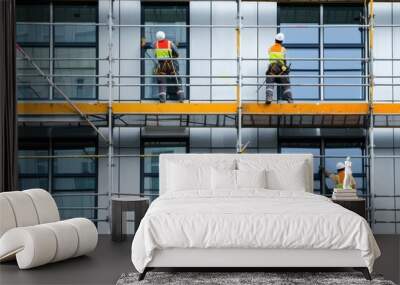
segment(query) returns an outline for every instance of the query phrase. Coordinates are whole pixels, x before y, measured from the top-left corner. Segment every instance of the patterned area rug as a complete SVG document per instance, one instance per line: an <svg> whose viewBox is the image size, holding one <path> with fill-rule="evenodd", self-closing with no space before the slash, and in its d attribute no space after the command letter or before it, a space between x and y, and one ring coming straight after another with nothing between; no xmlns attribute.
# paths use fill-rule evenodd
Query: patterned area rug
<svg viewBox="0 0 400 285"><path fill-rule="evenodd" d="M201 284L224 285L245 285L250 284L285 285L310 284L323 285L356 285L360 284L387 285L396 285L391 281L385 280L380 276L373 275L373 281L366 280L361 273L357 272L267 272L148 272L144 280L138 282L138 273L132 273L122 274L116 285L140 285L155 284L159 285L168 284L172 285Z"/></svg>

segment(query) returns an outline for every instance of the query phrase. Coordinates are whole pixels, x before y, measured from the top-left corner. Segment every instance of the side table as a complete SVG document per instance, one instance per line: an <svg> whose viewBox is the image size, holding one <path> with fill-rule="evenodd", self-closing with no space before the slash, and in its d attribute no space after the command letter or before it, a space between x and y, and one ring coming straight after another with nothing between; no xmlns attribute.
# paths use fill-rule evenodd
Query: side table
<svg viewBox="0 0 400 285"><path fill-rule="evenodd" d="M112 228L112 241L122 241L126 239L126 211L134 211L135 215L135 233L138 228L141 220L144 216L149 206L149 199L140 197L112 197L112 223L111 221Z"/></svg>
<svg viewBox="0 0 400 285"><path fill-rule="evenodd" d="M358 214L364 218L367 219L366 210L366 200L361 198L356 198L354 199L348 200L332 199L333 202L340 205L345 208L350 210Z"/></svg>

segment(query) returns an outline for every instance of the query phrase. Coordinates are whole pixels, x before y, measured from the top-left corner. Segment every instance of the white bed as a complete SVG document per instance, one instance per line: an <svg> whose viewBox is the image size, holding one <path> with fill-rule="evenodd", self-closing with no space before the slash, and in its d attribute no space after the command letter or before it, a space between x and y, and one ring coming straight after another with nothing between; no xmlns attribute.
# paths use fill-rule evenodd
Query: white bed
<svg viewBox="0 0 400 285"><path fill-rule="evenodd" d="M132 244L132 261L137 270L143 274L139 277L143 279L146 271L155 267L281 267L352 267L361 269L367 279L372 270L374 261L379 256L380 252L367 222L360 216L334 203L322 196L313 194L312 155L250 154L169 154L160 156L160 197L154 201L140 224Z"/></svg>

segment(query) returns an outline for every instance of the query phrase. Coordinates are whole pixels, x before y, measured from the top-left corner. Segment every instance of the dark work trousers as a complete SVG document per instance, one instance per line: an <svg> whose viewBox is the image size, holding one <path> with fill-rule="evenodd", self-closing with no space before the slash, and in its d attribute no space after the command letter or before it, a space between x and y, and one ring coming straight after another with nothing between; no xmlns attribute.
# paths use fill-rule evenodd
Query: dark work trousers
<svg viewBox="0 0 400 285"><path fill-rule="evenodd" d="M171 75L171 78L173 82L173 84L177 84L176 89L176 93L179 99L179 100L183 100L183 92L181 84L181 78L176 75L179 75L179 66L176 61L168 60L159 60L155 71L156 75ZM168 77L157 77L157 82L159 85L159 93L160 99L165 101L167 92L167 85L166 87Z"/></svg>
<svg viewBox="0 0 400 285"><path fill-rule="evenodd" d="M283 90L282 95L282 99L286 100L291 99L292 99L292 95L290 85L290 80L288 74L289 73L282 73L282 71L278 64L270 64L267 71L266 76L266 100L268 101L272 101L274 89L274 85L275 83L282 84L287 84L285 85L281 85ZM275 77L272 75L283 75L280 77Z"/></svg>

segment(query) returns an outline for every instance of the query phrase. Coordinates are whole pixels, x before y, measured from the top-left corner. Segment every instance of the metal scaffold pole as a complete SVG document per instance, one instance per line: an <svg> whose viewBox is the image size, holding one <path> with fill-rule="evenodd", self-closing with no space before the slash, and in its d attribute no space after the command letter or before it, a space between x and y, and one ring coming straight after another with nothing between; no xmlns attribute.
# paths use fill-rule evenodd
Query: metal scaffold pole
<svg viewBox="0 0 400 285"><path fill-rule="evenodd" d="M241 95L242 83L241 60L242 62L241 53L241 33L242 25L241 4L241 0L237 0L237 19L236 36L237 58L237 81L236 90L237 112L237 143L236 145L237 153L241 153L243 151L242 146L242 100Z"/></svg>
<svg viewBox="0 0 400 285"><path fill-rule="evenodd" d="M112 44L113 36L113 0L109 0L108 25L108 34L109 38L108 49L108 93L109 96L108 99L108 143L109 141L108 148L108 205L109 211L108 216L108 220L111 228L111 198L113 191L113 137L113 111L112 107L113 103L113 58L112 60L113 52L113 42Z"/></svg>
<svg viewBox="0 0 400 285"><path fill-rule="evenodd" d="M368 18L369 24L369 30L368 34L369 40L369 128L368 135L369 139L370 171L370 200L371 216L370 218L372 227L375 222L375 217L374 202L373 198L375 193L375 173L374 175L375 170L374 133L374 111L373 107L374 99L374 75L373 62L374 54L373 50L374 44L374 1L370 0L369 5L369 14Z"/></svg>

